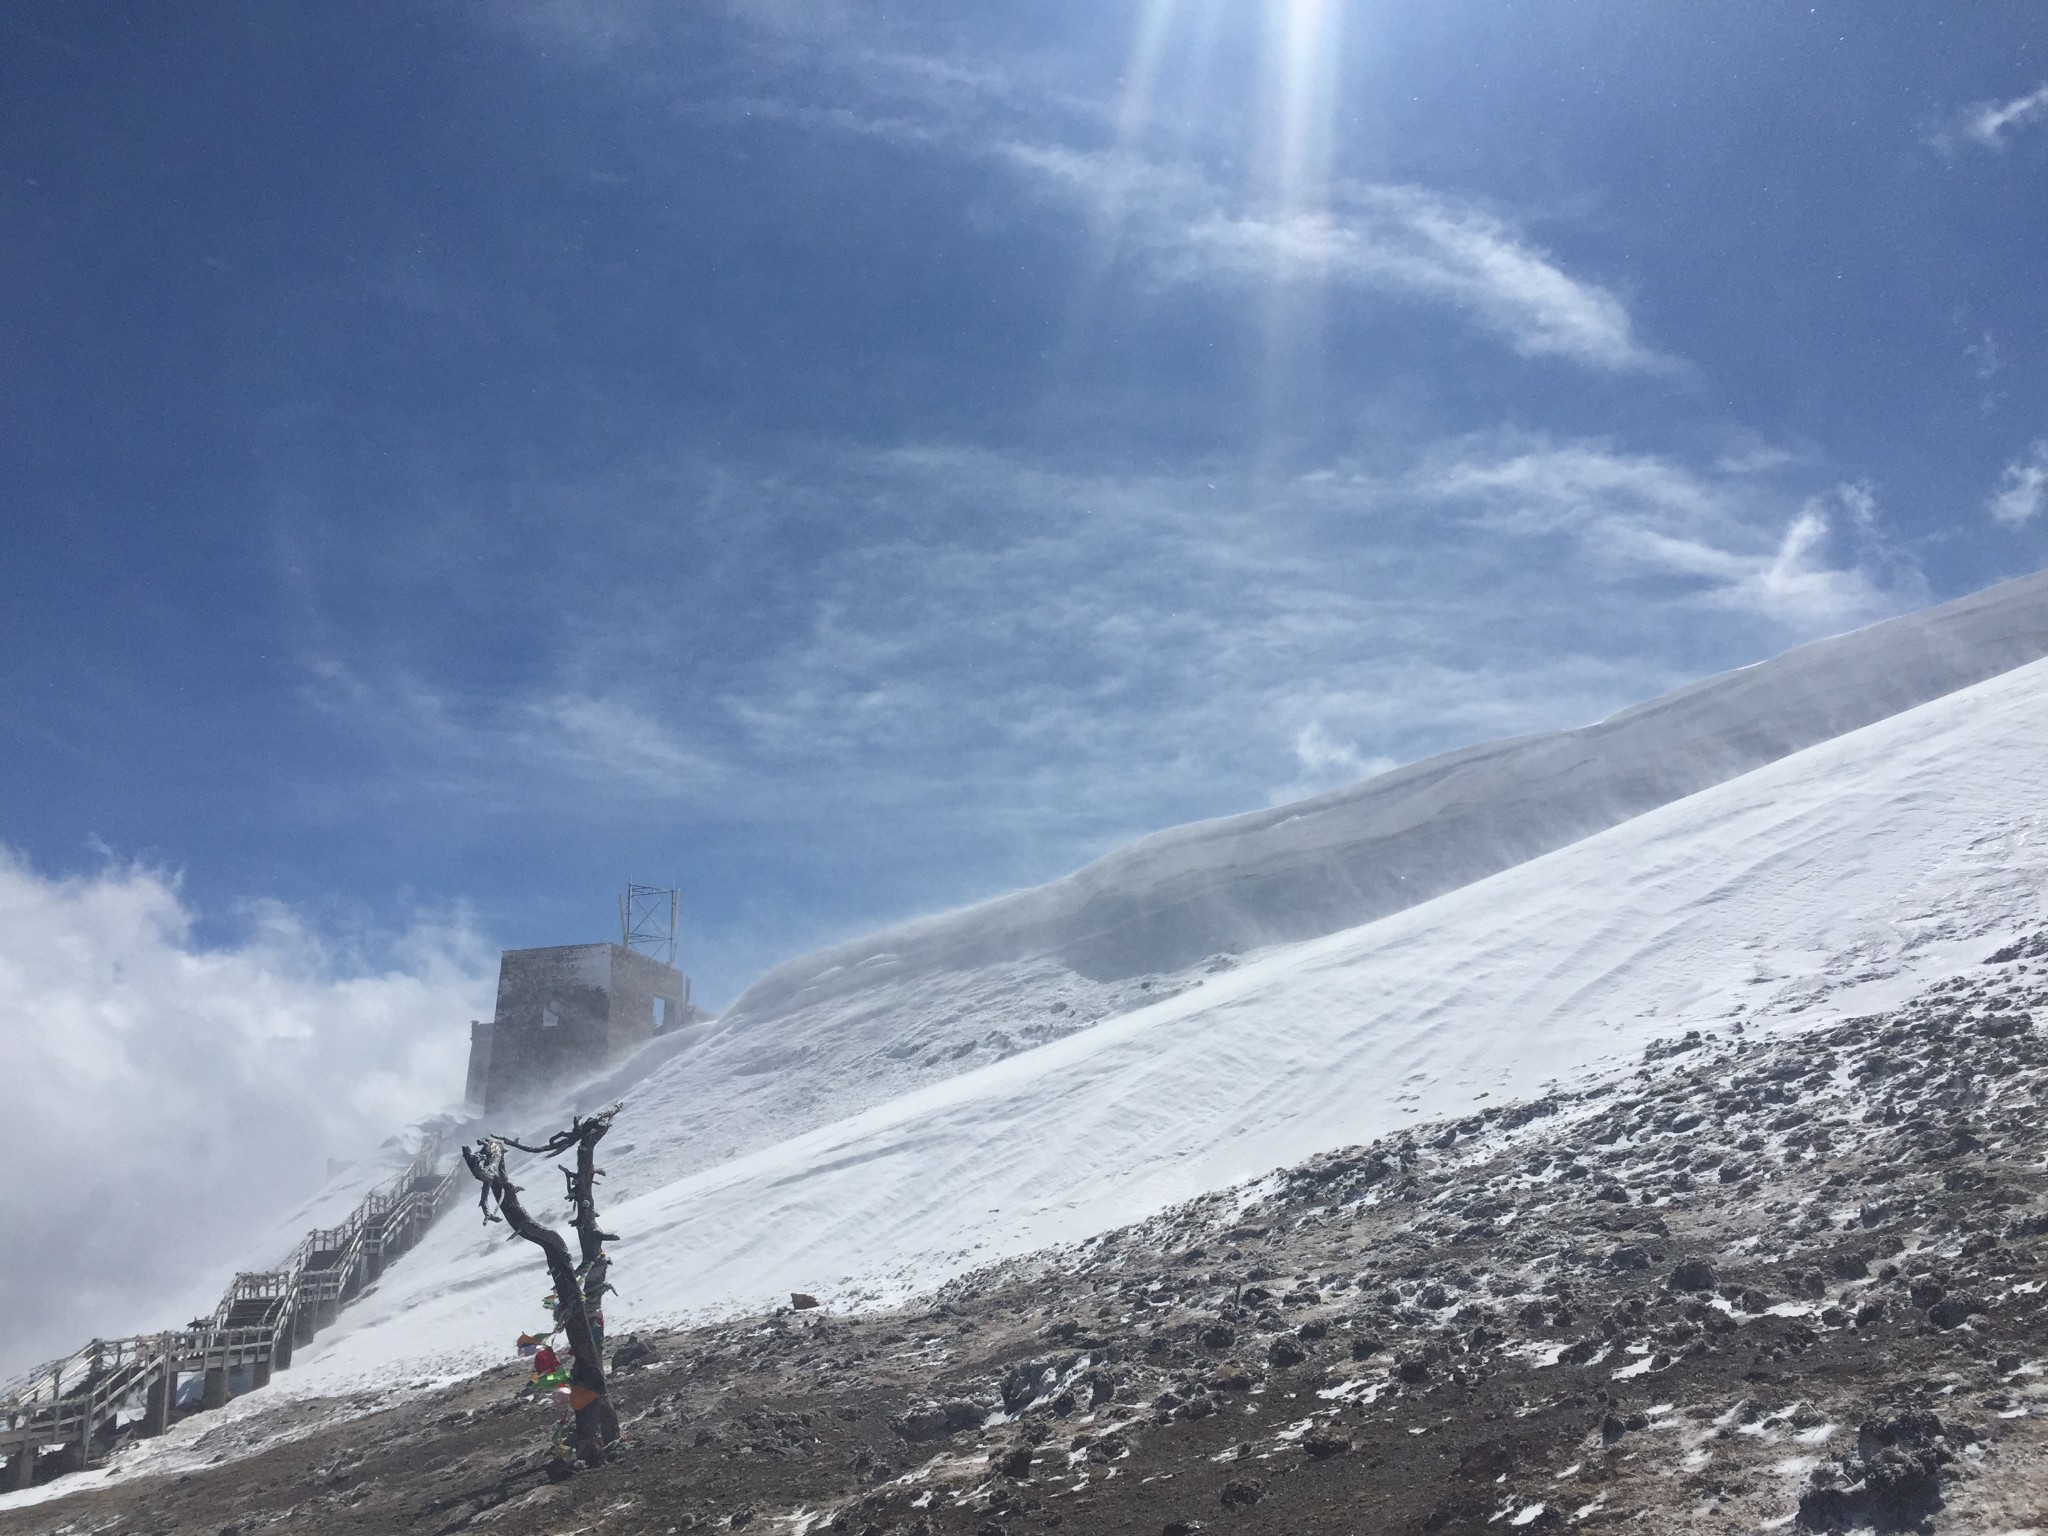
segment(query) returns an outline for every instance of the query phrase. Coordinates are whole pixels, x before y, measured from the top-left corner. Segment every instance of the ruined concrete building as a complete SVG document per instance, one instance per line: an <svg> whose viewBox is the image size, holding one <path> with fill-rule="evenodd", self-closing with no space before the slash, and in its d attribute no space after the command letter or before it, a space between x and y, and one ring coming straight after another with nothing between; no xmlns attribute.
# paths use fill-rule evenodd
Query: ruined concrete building
<svg viewBox="0 0 2048 1536"><path fill-rule="evenodd" d="M614 942L504 951L493 1018L473 1023L466 1098L486 1112L501 1110L549 1090L564 1088L624 1058L649 1040L694 1018L688 978L670 964Z"/></svg>

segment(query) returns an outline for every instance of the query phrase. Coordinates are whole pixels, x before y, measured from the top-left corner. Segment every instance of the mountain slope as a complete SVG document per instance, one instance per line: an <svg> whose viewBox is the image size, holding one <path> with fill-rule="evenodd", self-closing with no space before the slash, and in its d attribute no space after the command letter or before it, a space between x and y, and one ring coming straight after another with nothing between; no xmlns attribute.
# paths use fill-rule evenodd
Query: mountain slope
<svg viewBox="0 0 2048 1536"><path fill-rule="evenodd" d="M1307 801L1182 827L1143 838L1058 882L860 939L786 964L752 985L728 1015L734 1029L787 1008L793 1000L867 988L894 975L975 968L1049 954L1081 977L1099 981L1182 970L1206 957L1317 937L1408 907L1786 755L2048 655L2048 571L1940 606L1801 647L1763 663L1699 682L1585 728L1507 740L1452 752Z"/></svg>
<svg viewBox="0 0 2048 1536"><path fill-rule="evenodd" d="M2037 663L1821 745L1404 912L1336 935L1275 951L1167 1000L709 1169L676 1177L662 1092L636 1097L607 1147L622 1296L614 1325L759 1305L794 1287L857 1302L932 1283L975 1263L1089 1235L1339 1144L1635 1060L1650 1037L1688 1028L1774 1030L1894 1004L1927 980L1980 958L1991 937L2036 919L2048 881L2048 664ZM467 1364L493 1356L533 1312L541 1277L530 1254L455 1218L443 1224L280 1380L294 1394L378 1379L427 1360Z"/></svg>
<svg viewBox="0 0 2048 1536"><path fill-rule="evenodd" d="M0 1532L317 1530L339 1536L488 1529L504 1536L747 1529L937 1536L1220 1528L1247 1536L1421 1536L1620 1525L1697 1536L1741 1530L2028 1532L2048 1497L2048 1166L2045 929L1894 1010L1795 1033L1675 1042L1628 1076L1322 1155L1250 1188L1210 1194L1076 1247L986 1266L896 1310L770 1312L618 1343L613 1367L630 1453L561 1485L545 1478L547 1413L510 1398L525 1373L515 1361L437 1392L396 1391L280 1413L203 1414L94 1473L0 1499Z"/></svg>
<svg viewBox="0 0 2048 1536"><path fill-rule="evenodd" d="M586 1102L627 1093L663 1121L664 1175L676 1177L1184 991L1261 947L1322 936L1388 915L1574 842L1791 753L2048 654L2048 572L1706 680L1581 730L1528 737L1457 751L1306 802L1161 832L1053 884L889 930L788 963L765 976L720 1020L656 1042L639 1060L586 1094Z"/></svg>

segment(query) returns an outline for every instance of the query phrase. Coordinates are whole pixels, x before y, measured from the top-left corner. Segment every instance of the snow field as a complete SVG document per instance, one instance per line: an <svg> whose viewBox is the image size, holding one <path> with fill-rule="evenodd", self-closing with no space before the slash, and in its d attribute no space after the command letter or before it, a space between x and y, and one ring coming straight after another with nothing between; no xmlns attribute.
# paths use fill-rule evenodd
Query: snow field
<svg viewBox="0 0 2048 1536"><path fill-rule="evenodd" d="M2038 917L2048 877L2048 663L2034 663L1786 758L1403 912L1191 978L1179 994L710 1166L670 1177L661 1114L691 1058L678 1055L628 1108L606 1148L619 1284L611 1330L772 1305L801 1288L841 1306L899 1295L1000 1257L1080 1239L1322 1150L1634 1062L1649 1039L1687 1030L1790 1028L1885 1006L1982 956L1999 935ZM505 1356L514 1333L538 1320L544 1277L534 1254L457 1210L274 1381L272 1393L329 1394L451 1372ZM537 1167L528 1184L551 1203L555 1175ZM886 987L868 1005L887 1012Z"/></svg>
<svg viewBox="0 0 2048 1536"><path fill-rule="evenodd" d="M1251 951L1332 934L1413 906L1800 750L2048 654L2048 572L1696 683L1588 728L1499 742L1450 753L1308 801L1170 830L1138 841L1053 884L883 931L779 966L749 990L723 1019L657 1042L584 1098L595 1103L630 1091L640 1125L659 1125L658 1137L620 1132L637 1153L633 1189L643 1192L1189 989Z"/></svg>

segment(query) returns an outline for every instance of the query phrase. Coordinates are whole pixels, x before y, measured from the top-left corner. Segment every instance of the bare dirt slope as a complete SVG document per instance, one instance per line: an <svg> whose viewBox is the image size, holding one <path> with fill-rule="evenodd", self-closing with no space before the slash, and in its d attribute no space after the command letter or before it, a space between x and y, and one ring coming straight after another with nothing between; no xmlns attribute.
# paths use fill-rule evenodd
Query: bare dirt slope
<svg viewBox="0 0 2048 1536"><path fill-rule="evenodd" d="M1330 1155L1079 1246L983 1270L910 1309L859 1317L788 1311L695 1331L619 1341L616 1387L632 1448L621 1462L552 1486L540 1475L547 1415L521 1398L518 1365L375 1412L294 1404L296 1439L175 1477L141 1478L0 1515L0 1532L345 1532L644 1533L745 1529L782 1533L1269 1532L1450 1532L1612 1526L1659 1532L1858 1529L2017 1532L2048 1528L2048 1043L2048 934L1890 1013L1792 1034L1667 1040L1630 1076Z"/></svg>

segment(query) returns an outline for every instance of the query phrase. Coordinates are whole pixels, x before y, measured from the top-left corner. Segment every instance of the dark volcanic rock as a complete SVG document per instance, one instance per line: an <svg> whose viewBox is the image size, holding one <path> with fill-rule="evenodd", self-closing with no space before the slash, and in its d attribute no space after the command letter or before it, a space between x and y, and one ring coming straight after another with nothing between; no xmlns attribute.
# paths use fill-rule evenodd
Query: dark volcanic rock
<svg viewBox="0 0 2048 1536"><path fill-rule="evenodd" d="M1913 1282L1909 1289L1909 1295L1913 1306L1924 1310L1931 1308L1941 1301L1946 1294L1945 1286L1930 1278L1923 1278Z"/></svg>
<svg viewBox="0 0 2048 1536"><path fill-rule="evenodd" d="M1291 1334L1282 1334L1273 1340L1268 1351L1269 1362L1276 1368L1287 1368L1300 1364L1307 1359L1307 1353L1298 1338Z"/></svg>
<svg viewBox="0 0 2048 1536"><path fill-rule="evenodd" d="M1256 1480L1246 1479L1234 1479L1224 1485L1219 1497L1221 1503L1228 1509L1244 1509L1256 1504L1265 1492L1264 1485Z"/></svg>
<svg viewBox="0 0 2048 1536"><path fill-rule="evenodd" d="M1711 1291L1718 1285L1718 1276L1712 1262L1700 1257L1687 1257L1674 1268L1669 1282L1675 1290L1690 1291Z"/></svg>
<svg viewBox="0 0 2048 1536"><path fill-rule="evenodd" d="M922 1442L940 1439L961 1432L980 1428L988 1418L987 1410L973 1403L958 1399L922 1404L897 1418L894 1423L897 1433L907 1441Z"/></svg>
<svg viewBox="0 0 2048 1536"><path fill-rule="evenodd" d="M661 1358L652 1344L637 1335L629 1335L618 1342L611 1361L611 1369L615 1371L630 1371L653 1363Z"/></svg>
<svg viewBox="0 0 2048 1536"><path fill-rule="evenodd" d="M1304 1452L1312 1458L1320 1459L1348 1452L1352 1446L1350 1439L1332 1431L1316 1430L1306 1435L1301 1442Z"/></svg>
<svg viewBox="0 0 2048 1536"><path fill-rule="evenodd" d="M1053 1363L1041 1360L1019 1363L1006 1373L1000 1385L1000 1394L1005 1411L1014 1415L1021 1412L1056 1385L1058 1373Z"/></svg>
<svg viewBox="0 0 2048 1536"><path fill-rule="evenodd" d="M1827 1479L1803 1495L1797 1512L1800 1525L1815 1531L1844 1531L1860 1526L1885 1531L1916 1529L1942 1506L1943 1472L1955 1458L1950 1447L1950 1427L1933 1413L1913 1410L1866 1420L1859 1429L1857 1452L1836 1468L1817 1469L1816 1477Z"/></svg>

